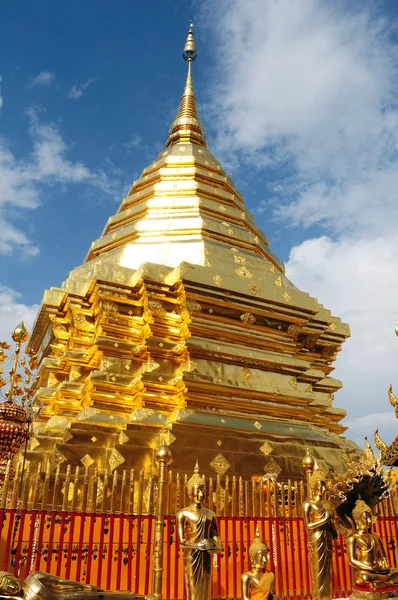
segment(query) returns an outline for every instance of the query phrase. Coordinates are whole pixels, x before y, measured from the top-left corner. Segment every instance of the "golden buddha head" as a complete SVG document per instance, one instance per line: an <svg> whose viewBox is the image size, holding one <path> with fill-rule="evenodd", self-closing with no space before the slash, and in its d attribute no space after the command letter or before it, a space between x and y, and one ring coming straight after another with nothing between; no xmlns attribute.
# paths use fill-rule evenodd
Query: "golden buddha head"
<svg viewBox="0 0 398 600"><path fill-rule="evenodd" d="M261 541L260 536L258 529L256 531L255 537L249 549L249 555L252 566L258 566L264 569L269 558L269 547L265 543Z"/></svg>
<svg viewBox="0 0 398 600"><path fill-rule="evenodd" d="M360 499L356 501L355 506L352 512L352 516L354 520L355 524L357 528L364 527L369 530L375 520L372 509L362 500Z"/></svg>
<svg viewBox="0 0 398 600"><path fill-rule="evenodd" d="M0 593L5 596L14 596L20 593L22 588L20 581L16 577L10 573L4 571L0 571Z"/></svg>
<svg viewBox="0 0 398 600"><path fill-rule="evenodd" d="M323 496L327 488L327 471L321 466L315 463L315 467L310 477L310 481L309 481L312 493L316 496Z"/></svg>
<svg viewBox="0 0 398 600"><path fill-rule="evenodd" d="M199 468L198 461L196 461L194 472L190 479L188 480L187 485L187 489L189 497L194 500L198 502L202 502L205 498L206 494L205 482L204 478L200 476L199 472Z"/></svg>

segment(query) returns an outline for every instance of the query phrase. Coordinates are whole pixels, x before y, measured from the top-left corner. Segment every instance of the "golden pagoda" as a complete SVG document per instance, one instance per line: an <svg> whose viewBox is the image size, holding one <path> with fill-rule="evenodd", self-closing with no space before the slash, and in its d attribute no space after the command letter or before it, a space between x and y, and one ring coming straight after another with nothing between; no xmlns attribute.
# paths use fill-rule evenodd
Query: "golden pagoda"
<svg viewBox="0 0 398 600"><path fill-rule="evenodd" d="M92 243L84 263L73 270L63 285L46 290L29 344L38 355L39 367L34 399L42 408L27 455L30 463L42 466L67 464L108 470L138 468L151 473L154 453L162 439L173 446L173 467L187 473L198 456L203 474L211 476L231 473L248 477L267 474L302 479L301 460L307 446L315 457L338 470L344 470L344 453L355 446L341 435L347 429L340 423L346 412L333 406L333 395L342 383L330 376L335 358L350 329L308 294L297 289L286 277L283 263L270 251L267 237L259 230L236 187L207 146L205 132L198 115L191 70L197 54L191 26L183 52L189 71L176 118L171 124L164 148L134 183L115 214L110 217L101 236Z"/></svg>

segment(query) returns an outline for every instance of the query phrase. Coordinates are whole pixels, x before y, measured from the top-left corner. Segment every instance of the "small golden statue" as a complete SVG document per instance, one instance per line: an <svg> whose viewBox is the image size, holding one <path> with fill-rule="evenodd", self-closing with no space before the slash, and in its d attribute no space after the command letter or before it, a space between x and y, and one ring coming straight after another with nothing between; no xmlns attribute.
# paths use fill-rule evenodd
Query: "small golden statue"
<svg viewBox="0 0 398 600"><path fill-rule="evenodd" d="M269 558L269 549L267 545L260 540L259 532L257 529L255 538L249 549L249 555L252 567L250 571L243 573L241 577L241 582L242 600L270 600L273 594L274 578L274 574L265 568Z"/></svg>
<svg viewBox="0 0 398 600"><path fill-rule="evenodd" d="M349 562L352 568L355 587L353 597L369 597L369 592L379 591L387 593L387 597L398 596L398 569L391 569L386 554L382 541L377 533L372 531L372 525L375 519L372 509L362 500L358 499L352 512L352 516L357 530L347 538L347 553ZM365 594L361 594L362 589Z"/></svg>
<svg viewBox="0 0 398 600"><path fill-rule="evenodd" d="M133 600L140 597L130 592L108 592L98 587L64 579L47 573L37 572L31 573L22 584L15 576L8 572L0 571L0 600L94 600L98 599L111 600Z"/></svg>
<svg viewBox="0 0 398 600"><path fill-rule="evenodd" d="M331 573L333 546L333 540L336 536L332 513L328 507L325 499L326 485L326 473L316 465L309 479L311 492L310 497L303 503L304 518L305 524L308 534L308 541L312 589L312 596L313 600L330 600L332 597L331 580Z"/></svg>
<svg viewBox="0 0 398 600"><path fill-rule="evenodd" d="M188 600L210 600L211 586L212 554L222 551L222 546L218 531L215 513L202 506L206 493L205 482L199 474L198 462L196 462L194 473L187 483L188 494L192 500L190 506L182 509L176 514L177 527L180 545L184 548L184 567L187 596Z"/></svg>

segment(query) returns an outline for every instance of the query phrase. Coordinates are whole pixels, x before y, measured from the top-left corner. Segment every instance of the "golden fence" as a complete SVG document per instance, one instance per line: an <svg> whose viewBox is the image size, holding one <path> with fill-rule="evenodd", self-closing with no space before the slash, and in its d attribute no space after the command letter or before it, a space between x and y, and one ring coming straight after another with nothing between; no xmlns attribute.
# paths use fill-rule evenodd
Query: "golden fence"
<svg viewBox="0 0 398 600"><path fill-rule="evenodd" d="M29 462L23 475L22 486L18 466L13 480L11 480L9 468L0 495L0 508L45 510L73 512L89 512L139 514L156 514L156 507L158 492L158 482L155 476L144 477L144 471L115 470L112 472L105 470L101 475L96 468L87 468L66 466L61 470L59 465L53 473L49 468L43 474L40 463L32 474ZM220 516L301 516L301 507L305 497L304 481L275 482L257 476L246 481L241 477L227 475L223 478L219 476L207 479L207 506ZM167 514L174 514L189 503L186 484L189 475L169 470L164 495L164 509Z"/></svg>

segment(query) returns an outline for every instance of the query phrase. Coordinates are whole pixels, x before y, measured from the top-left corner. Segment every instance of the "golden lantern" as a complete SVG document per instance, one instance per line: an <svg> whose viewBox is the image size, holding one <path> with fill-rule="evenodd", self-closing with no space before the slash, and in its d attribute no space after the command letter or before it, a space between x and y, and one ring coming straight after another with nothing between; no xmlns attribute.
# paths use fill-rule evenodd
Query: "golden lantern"
<svg viewBox="0 0 398 600"><path fill-rule="evenodd" d="M7 464L16 454L23 443L28 441L30 434L31 412L32 414L31 400L33 393L29 386L32 380L33 372L37 368L36 357L27 349L21 355L21 345L27 341L29 334L22 321L13 331L11 336L15 344L15 351L10 357L4 352L12 348L6 342L0 342L0 365L9 362L12 366L7 379L3 375L3 370L0 366L0 391L9 383L9 388L2 396L6 398L0 405L0 482L4 481Z"/></svg>

